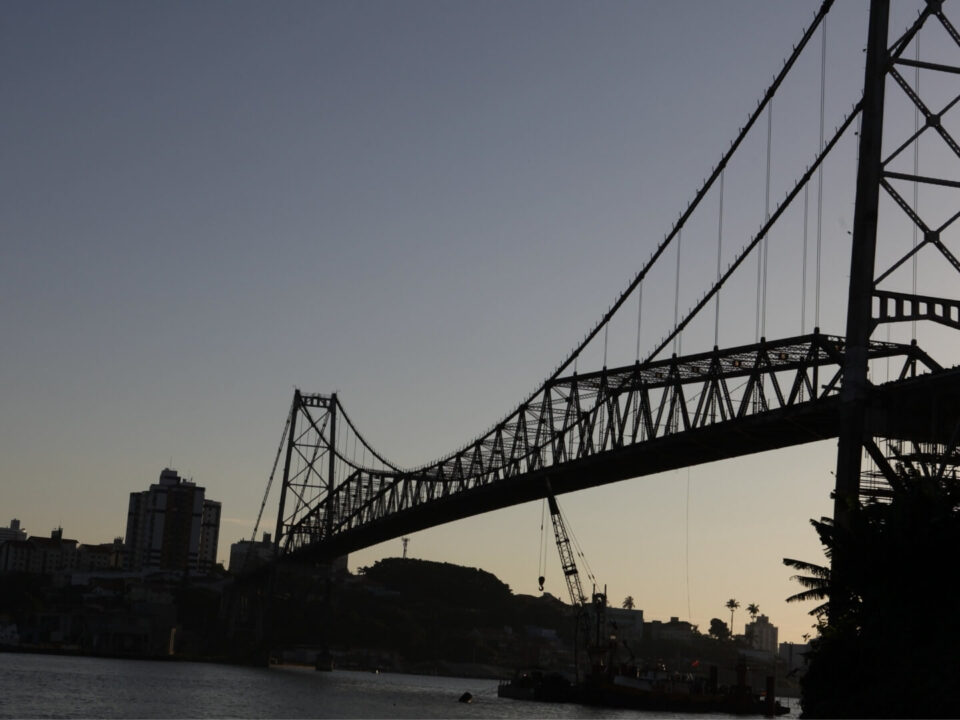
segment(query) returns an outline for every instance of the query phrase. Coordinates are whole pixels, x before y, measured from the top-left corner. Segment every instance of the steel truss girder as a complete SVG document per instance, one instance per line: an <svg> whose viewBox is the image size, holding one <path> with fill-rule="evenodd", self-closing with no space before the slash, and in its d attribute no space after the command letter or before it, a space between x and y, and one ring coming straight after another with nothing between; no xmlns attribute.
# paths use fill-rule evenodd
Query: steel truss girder
<svg viewBox="0 0 960 720"><path fill-rule="evenodd" d="M308 525L314 542L325 539L320 518L330 518L331 537L380 521L391 515L447 500L464 493L563 467L576 467L602 455L719 425L760 420L765 414L816 403L835 396L839 389L845 342L837 336L813 334L609 369L557 378L487 433L459 451L432 464L414 470L385 473L358 468L309 512L318 519ZM940 367L916 346L877 342L870 345L870 359L902 357L905 371L919 364L935 371Z"/></svg>

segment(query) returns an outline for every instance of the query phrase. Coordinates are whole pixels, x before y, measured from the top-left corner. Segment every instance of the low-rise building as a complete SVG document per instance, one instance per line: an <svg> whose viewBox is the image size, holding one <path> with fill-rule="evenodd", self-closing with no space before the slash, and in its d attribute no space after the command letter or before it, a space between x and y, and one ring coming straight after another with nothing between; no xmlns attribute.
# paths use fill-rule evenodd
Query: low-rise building
<svg viewBox="0 0 960 720"><path fill-rule="evenodd" d="M25 540L27 536L25 531L21 529L19 519L14 518L10 522L10 527L0 527L0 543L7 541Z"/></svg>
<svg viewBox="0 0 960 720"><path fill-rule="evenodd" d="M651 621L646 624L645 631L651 640L661 640L675 642L683 644L688 644L692 642L694 637L694 626L690 623L686 621L680 621L678 617L671 617L669 621L665 623L661 621Z"/></svg>
<svg viewBox="0 0 960 720"><path fill-rule="evenodd" d="M23 572L33 574L48 575L75 570L77 564L78 554L77 550L78 540L64 539L62 527L53 530L49 538L31 537L25 540L11 540L0 544L0 572Z"/></svg>
<svg viewBox="0 0 960 720"><path fill-rule="evenodd" d="M778 647L778 628L770 623L769 618L765 615L760 615L752 622L746 624L744 635L749 641L753 649L762 650L771 654L776 654Z"/></svg>
<svg viewBox="0 0 960 720"><path fill-rule="evenodd" d="M788 672L802 669L806 662L805 658L806 654L811 649L809 643L800 644L796 643L785 642L779 644L779 655L780 659L786 667Z"/></svg>
<svg viewBox="0 0 960 720"><path fill-rule="evenodd" d="M633 609L609 607L606 610L607 622L613 624L619 638L625 639L628 643L633 642L639 642L643 639L644 627L643 611L638 609Z"/></svg>
<svg viewBox="0 0 960 720"><path fill-rule="evenodd" d="M248 572L272 561L275 556L275 547L270 533L264 532L261 542L256 542L248 540L242 540L231 544L228 571L234 574L239 574L243 572Z"/></svg>
<svg viewBox="0 0 960 720"><path fill-rule="evenodd" d="M23 573L40 574L40 555L33 552L34 548L33 544L27 540L10 540L0 544L0 573Z"/></svg>
<svg viewBox="0 0 960 720"><path fill-rule="evenodd" d="M83 571L108 570L121 570L124 566L124 549L123 538L117 537L112 543L94 544L81 544L78 548L77 569Z"/></svg>

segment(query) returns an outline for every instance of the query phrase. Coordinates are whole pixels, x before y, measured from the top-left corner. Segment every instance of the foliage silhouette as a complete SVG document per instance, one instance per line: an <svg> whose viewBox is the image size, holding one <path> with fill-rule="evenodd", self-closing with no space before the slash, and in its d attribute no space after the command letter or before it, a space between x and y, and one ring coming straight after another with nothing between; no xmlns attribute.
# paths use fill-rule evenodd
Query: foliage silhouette
<svg viewBox="0 0 960 720"><path fill-rule="evenodd" d="M846 569L843 586L834 582L829 568L786 558L784 563L807 574L795 576L805 589L787 600L826 600L810 612L819 618L819 636L811 642L807 671L801 682L803 717L960 717L960 695L955 690L960 664L955 642L960 638L960 596L952 589L957 586L960 545L960 482L936 469L919 472L898 466L898 477L892 478L890 502L871 500L853 514L849 527L841 528L828 520L812 521L832 563Z"/></svg>
<svg viewBox="0 0 960 720"><path fill-rule="evenodd" d="M710 627L708 633L708 635L721 641L726 640L730 638L730 631L725 622L717 618L710 619Z"/></svg>
<svg viewBox="0 0 960 720"><path fill-rule="evenodd" d="M733 623L734 615L735 610L740 607L740 603L735 599L731 598L726 602L725 607L730 610L731 614L730 628L730 632L733 633L733 629L734 625Z"/></svg>

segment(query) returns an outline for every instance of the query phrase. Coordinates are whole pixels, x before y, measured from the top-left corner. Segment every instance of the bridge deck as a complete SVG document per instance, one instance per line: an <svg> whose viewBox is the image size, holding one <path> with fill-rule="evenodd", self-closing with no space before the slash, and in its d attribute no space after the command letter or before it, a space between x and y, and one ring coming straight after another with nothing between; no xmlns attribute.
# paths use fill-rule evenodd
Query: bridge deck
<svg viewBox="0 0 960 720"><path fill-rule="evenodd" d="M510 479L462 491L405 509L296 551L296 557L316 559L335 557L411 532L544 497L548 477L554 492L560 494L694 465L837 437L840 429L840 396L831 395L812 402L783 407L756 415L697 428L545 468ZM960 367L877 386L873 389L870 436L946 443L955 429L953 417L960 400Z"/></svg>

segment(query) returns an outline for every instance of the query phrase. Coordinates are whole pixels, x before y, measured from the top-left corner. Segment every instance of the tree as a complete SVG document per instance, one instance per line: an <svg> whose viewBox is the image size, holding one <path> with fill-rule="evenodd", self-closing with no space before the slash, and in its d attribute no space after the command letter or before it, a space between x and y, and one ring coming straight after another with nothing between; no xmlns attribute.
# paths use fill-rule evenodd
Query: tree
<svg viewBox="0 0 960 720"><path fill-rule="evenodd" d="M811 613L819 618L818 636L810 642L807 671L801 682L804 717L960 717L960 698L953 689L960 674L960 660L954 642L960 635L960 595L951 591L960 579L960 485L955 476L947 476L942 465L919 472L901 467L888 476L892 491L888 501L868 501L854 511L842 529L828 520L812 521L831 563L844 569L842 586L826 567L789 559L785 564L806 573L795 577L804 589L789 599L822 601Z"/></svg>
<svg viewBox="0 0 960 720"><path fill-rule="evenodd" d="M635 602L632 596L628 595L622 602L622 606L624 609L633 610L635 607Z"/></svg>
<svg viewBox="0 0 960 720"><path fill-rule="evenodd" d="M808 574L802 575L794 575L790 577L806 589L788 597L786 602L798 602L812 600L825 601L808 612L809 614L818 618L826 615L829 607L830 583L830 568L790 558L784 558L783 563L790 567ZM822 538L824 538L823 526L833 524L829 518L822 518L819 522L810 520Z"/></svg>
<svg viewBox="0 0 960 720"><path fill-rule="evenodd" d="M730 631L732 634L733 630L733 625L734 613L736 609L740 607L740 603L735 599L731 598L726 602L725 607L730 610L731 614Z"/></svg>
<svg viewBox="0 0 960 720"><path fill-rule="evenodd" d="M747 611L751 617L751 619L755 621L760 611L758 604L752 603L747 606Z"/></svg>
<svg viewBox="0 0 960 720"><path fill-rule="evenodd" d="M729 639L730 635L730 631L725 622L724 622L718 618L714 618L710 620L710 627L708 633L708 635L722 641Z"/></svg>

